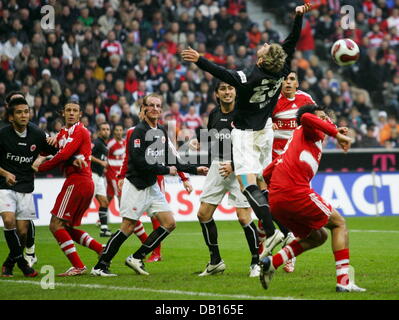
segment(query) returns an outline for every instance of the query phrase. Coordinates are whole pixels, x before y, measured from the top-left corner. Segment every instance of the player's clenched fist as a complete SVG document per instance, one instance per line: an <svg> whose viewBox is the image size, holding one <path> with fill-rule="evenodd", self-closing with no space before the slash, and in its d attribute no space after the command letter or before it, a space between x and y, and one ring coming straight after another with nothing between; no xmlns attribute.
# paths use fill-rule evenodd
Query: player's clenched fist
<svg viewBox="0 0 399 320"><path fill-rule="evenodd" d="M296 7L295 12L298 15L302 15L310 11L311 9L311 4L309 3L305 3L304 5Z"/></svg>
<svg viewBox="0 0 399 320"><path fill-rule="evenodd" d="M182 57L184 61L196 63L199 60L200 54L195 50L190 47L189 48L182 51L181 54Z"/></svg>

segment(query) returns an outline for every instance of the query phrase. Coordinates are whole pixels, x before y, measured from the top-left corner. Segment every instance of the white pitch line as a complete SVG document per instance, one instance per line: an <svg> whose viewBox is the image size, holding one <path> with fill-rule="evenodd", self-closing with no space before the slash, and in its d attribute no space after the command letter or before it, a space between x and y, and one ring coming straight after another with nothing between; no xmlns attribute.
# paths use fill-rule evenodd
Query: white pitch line
<svg viewBox="0 0 399 320"><path fill-rule="evenodd" d="M359 230L355 229L353 230L349 230L349 232L361 232L378 233L399 233L399 230Z"/></svg>
<svg viewBox="0 0 399 320"><path fill-rule="evenodd" d="M55 287L65 287L95 289L101 289L123 291L140 291L156 293L161 293L182 295L204 297L226 298L237 299L267 300L304 300L291 297L265 296L259 296L227 294L222 294L202 292L189 291L175 290L167 290L146 288L132 287L124 287L103 285L93 284L83 284L55 283ZM24 284L36 285L40 286L40 282L36 281L20 280L0 280L0 282L7 282L11 283Z"/></svg>

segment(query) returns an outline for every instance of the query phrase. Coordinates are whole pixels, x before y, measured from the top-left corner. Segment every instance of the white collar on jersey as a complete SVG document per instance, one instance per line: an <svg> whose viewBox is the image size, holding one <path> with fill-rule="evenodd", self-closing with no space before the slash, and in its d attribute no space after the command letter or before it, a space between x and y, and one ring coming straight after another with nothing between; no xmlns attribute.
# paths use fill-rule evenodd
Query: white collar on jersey
<svg viewBox="0 0 399 320"><path fill-rule="evenodd" d="M26 138L27 136L27 127L22 133L17 131L17 130L14 129L14 130L19 137L22 138Z"/></svg>

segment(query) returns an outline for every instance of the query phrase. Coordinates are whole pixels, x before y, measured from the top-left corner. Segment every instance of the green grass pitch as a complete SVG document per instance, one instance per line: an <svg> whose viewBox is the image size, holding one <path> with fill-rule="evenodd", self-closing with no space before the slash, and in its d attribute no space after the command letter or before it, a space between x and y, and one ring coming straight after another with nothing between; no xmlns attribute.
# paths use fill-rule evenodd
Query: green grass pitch
<svg viewBox="0 0 399 320"><path fill-rule="evenodd" d="M105 278L93 277L89 275L66 278L55 277L55 289L43 289L39 283L44 282L45 272L37 278L24 278L19 269L14 268L14 278L0 278L0 299L82 299L181 300L235 300L292 299L323 299L362 300L399 299L399 275L397 268L399 257L399 217L366 217L364 218L346 218L350 234L351 265L355 268L355 278L358 285L367 289L366 293L335 293L335 265L330 245L331 238L321 247L305 253L298 258L295 272L289 275L279 268L272 281L271 286L267 291L262 288L258 278L248 278L250 256L244 234L237 221L217 221L220 252L227 266L225 274L208 277L198 277L198 272L203 270L209 258L199 224L195 222L179 222L176 229L165 241L162 248L163 261L145 265L151 276L139 276L124 265L124 259L138 248L139 240L133 235L123 245L113 261L111 271L117 273L119 277ZM47 227L37 227L36 246L39 262L35 267L39 272L44 265L54 266L55 274L63 272L71 266L49 231ZM78 252L90 271L97 260L97 255L88 249L77 245ZM98 229L93 225L85 225L81 227L105 244L108 238L98 238ZM0 232L0 260L4 261L8 250L5 243L3 232ZM152 228L150 224L145 224L148 234ZM118 225L111 225L113 231L117 230Z"/></svg>

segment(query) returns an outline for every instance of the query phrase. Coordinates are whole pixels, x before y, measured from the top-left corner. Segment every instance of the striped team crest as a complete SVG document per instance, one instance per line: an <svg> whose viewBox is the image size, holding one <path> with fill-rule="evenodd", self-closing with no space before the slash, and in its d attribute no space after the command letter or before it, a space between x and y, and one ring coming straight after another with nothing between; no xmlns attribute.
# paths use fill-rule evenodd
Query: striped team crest
<svg viewBox="0 0 399 320"><path fill-rule="evenodd" d="M140 148L141 144L141 143L140 139L135 139L134 142L134 147L136 148Z"/></svg>

